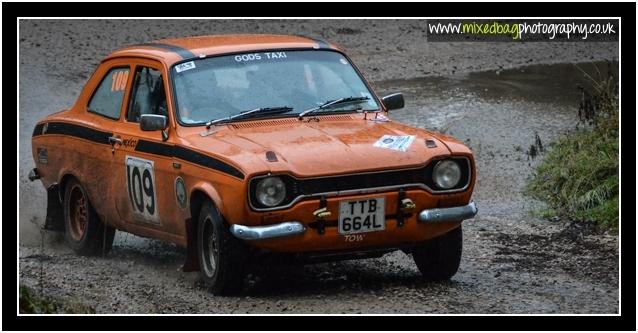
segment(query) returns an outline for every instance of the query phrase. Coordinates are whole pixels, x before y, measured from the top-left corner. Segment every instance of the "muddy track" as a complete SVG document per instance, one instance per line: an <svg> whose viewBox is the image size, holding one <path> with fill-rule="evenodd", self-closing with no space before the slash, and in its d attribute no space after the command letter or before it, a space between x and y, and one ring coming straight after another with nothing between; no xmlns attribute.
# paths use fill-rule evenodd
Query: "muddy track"
<svg viewBox="0 0 638 333"><path fill-rule="evenodd" d="M542 157L533 159L526 153L538 133L545 145L577 127L577 96L575 86L584 80L573 65L519 66L561 62L579 63L617 58L618 50L616 43L534 43L513 45L506 43L424 43L425 23L417 21L276 21L260 22L130 21L126 23L99 21L28 21L20 24L20 77L19 282L52 297L82 302L100 313L520 313L618 313L618 237L591 231L588 224L541 220L528 213L541 205L521 195L522 186ZM89 258L76 256L63 245L59 234L39 231L45 216L45 193L40 183L30 183L25 177L32 166L30 136L34 123L43 116L73 103L77 93L100 58L117 46L177 35L241 32L303 33L324 37L343 46L381 94L403 90L406 96L406 109L393 113L392 118L415 126L439 130L463 140L476 153L478 176L474 198L479 206L479 215L463 224L464 252L459 272L447 283L423 283L410 256L397 252L373 259L302 266L272 266L246 277L246 289L237 297L217 297L207 293L195 273L182 273L183 248L118 232L112 253L105 257ZM594 67L583 63L579 66L589 70ZM521 59L520 54L533 55Z"/></svg>

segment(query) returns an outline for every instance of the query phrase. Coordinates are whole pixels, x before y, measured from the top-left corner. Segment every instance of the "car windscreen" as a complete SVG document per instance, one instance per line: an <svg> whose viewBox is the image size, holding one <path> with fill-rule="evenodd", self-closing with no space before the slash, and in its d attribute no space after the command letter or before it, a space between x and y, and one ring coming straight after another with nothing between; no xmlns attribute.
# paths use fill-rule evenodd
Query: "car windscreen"
<svg viewBox="0 0 638 333"><path fill-rule="evenodd" d="M314 108L331 101L346 97L363 97L368 99L355 103L348 103L330 108L324 111L344 112L360 110L379 110L379 104L346 57L337 52L321 50L279 51L255 52L214 57L195 60L175 65L172 72L178 119L182 124L189 125L203 124L209 121L232 116L242 112L259 108L289 107L293 109L283 115L296 115L306 110Z"/></svg>

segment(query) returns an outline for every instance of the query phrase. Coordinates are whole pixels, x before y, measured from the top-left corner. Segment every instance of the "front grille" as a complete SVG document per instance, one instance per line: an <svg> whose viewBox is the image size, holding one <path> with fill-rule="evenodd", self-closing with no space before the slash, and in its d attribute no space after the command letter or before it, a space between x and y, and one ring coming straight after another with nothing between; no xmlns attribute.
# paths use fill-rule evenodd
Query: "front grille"
<svg viewBox="0 0 638 333"><path fill-rule="evenodd" d="M311 195L317 193L335 192L352 190L393 186L408 184L425 183L424 174L425 176L425 167L420 169L400 171L384 172L342 176L300 180L295 180L297 192L296 195Z"/></svg>
<svg viewBox="0 0 638 333"><path fill-rule="evenodd" d="M287 195L280 207L272 208L261 206L256 199L255 192L256 183L264 176L251 179L250 188L250 202L252 207L258 210L282 209L301 199L311 199L327 194L333 194L340 192L390 187L394 188L406 185L425 187L434 193L439 192L432 180L432 171L438 159L423 167L415 169L388 171L305 179L298 179L288 175L278 175L286 185ZM454 158L461 166L462 174L459 185L452 190L464 188L469 184L471 167L469 159L463 158Z"/></svg>

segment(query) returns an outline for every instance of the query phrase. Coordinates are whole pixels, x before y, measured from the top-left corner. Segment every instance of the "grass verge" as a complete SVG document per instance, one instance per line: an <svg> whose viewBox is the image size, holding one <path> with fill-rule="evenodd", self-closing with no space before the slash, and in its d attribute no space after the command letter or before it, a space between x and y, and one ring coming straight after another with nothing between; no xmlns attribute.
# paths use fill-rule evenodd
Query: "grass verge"
<svg viewBox="0 0 638 333"><path fill-rule="evenodd" d="M588 128L566 136L551 144L547 154L526 186L526 194L547 203L550 208L538 213L542 216L561 215L573 220L590 221L605 229L617 230L619 219L619 122L617 83L611 72L611 63L606 79L593 82L591 93L581 87L583 95L579 110L579 118L587 124Z"/></svg>
<svg viewBox="0 0 638 333"><path fill-rule="evenodd" d="M49 314L64 313L87 314L94 314L95 310L92 308L76 302L64 303L60 301L51 299L37 295L33 290L25 286L19 286L19 312L26 314Z"/></svg>

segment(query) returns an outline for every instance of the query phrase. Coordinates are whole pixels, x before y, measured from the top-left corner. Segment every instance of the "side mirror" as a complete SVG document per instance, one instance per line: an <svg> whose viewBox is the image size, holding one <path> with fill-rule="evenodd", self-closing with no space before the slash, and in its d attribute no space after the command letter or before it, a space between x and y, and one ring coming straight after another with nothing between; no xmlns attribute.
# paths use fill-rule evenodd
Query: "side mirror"
<svg viewBox="0 0 638 333"><path fill-rule="evenodd" d="M140 116L140 127L142 131L150 131L163 130L167 128L167 120L166 116L161 115L149 114L144 114Z"/></svg>
<svg viewBox="0 0 638 333"><path fill-rule="evenodd" d="M391 110L400 109L404 107L404 98L402 93L395 93L383 97L382 100L383 103L387 109L387 110Z"/></svg>

